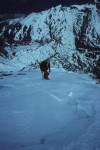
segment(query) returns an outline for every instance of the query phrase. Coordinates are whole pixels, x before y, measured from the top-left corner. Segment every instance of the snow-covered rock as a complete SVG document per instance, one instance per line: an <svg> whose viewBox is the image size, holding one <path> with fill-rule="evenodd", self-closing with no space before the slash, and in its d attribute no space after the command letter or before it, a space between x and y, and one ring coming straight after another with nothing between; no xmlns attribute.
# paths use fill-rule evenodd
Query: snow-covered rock
<svg viewBox="0 0 100 150"><path fill-rule="evenodd" d="M100 64L99 66L100 58L100 9L94 5L91 4L81 5L82 6L75 5L68 7L63 7L60 5L56 7L40 13L31 13L30 15L19 18L7 20L0 23L0 40L5 47L7 54L3 53L3 50L0 50L0 55L9 58L11 63L11 60L14 64L16 59L15 69L17 65L17 71L28 65L37 61L35 60L41 61L47 58L56 52L60 53L55 57L57 58L52 59L52 64L61 64L65 69L70 70L76 71L78 70L86 72L96 73L96 76L100 77ZM2 71L4 67L0 70ZM23 66L22 61L24 64ZM1 67L1 62L0 65Z"/></svg>

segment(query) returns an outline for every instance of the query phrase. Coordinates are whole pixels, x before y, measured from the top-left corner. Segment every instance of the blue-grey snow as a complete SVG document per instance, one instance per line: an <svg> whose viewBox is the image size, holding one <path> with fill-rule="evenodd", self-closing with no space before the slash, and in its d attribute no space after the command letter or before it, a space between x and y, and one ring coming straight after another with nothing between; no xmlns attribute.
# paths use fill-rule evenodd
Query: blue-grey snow
<svg viewBox="0 0 100 150"><path fill-rule="evenodd" d="M38 13L34 13L18 18L5 20L0 22L0 40L2 47L0 44L0 150L100 150L100 84L95 84L100 82L100 13L99 4L87 4L85 5L75 5L68 7L57 6L57 7ZM42 75L37 62L40 62L55 55L55 56L50 59L51 67L50 80L43 80ZM97 82L91 77L98 78Z"/></svg>
<svg viewBox="0 0 100 150"><path fill-rule="evenodd" d="M33 71L27 72L16 72L11 75L7 76L0 77L0 150L100 150L100 85L95 83L93 79L86 74L69 72L62 69L56 69L52 68L50 75L50 80L44 80L39 69Z"/></svg>

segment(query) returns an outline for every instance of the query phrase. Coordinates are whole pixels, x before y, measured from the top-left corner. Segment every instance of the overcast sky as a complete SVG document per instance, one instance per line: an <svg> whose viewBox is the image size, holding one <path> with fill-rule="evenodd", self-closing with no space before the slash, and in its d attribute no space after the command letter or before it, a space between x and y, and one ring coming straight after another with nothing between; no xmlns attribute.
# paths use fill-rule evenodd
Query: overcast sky
<svg viewBox="0 0 100 150"><path fill-rule="evenodd" d="M39 12L43 10L45 10L58 5L60 4L64 6L69 6L74 4L78 4L81 5L79 4L90 3L94 1L95 0L0 0L0 13L22 13L35 12Z"/></svg>

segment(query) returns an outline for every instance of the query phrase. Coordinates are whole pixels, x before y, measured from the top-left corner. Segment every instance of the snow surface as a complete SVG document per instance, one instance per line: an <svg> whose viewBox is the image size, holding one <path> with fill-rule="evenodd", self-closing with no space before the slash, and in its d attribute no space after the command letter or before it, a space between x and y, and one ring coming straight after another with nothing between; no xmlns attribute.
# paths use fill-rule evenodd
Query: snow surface
<svg viewBox="0 0 100 150"><path fill-rule="evenodd" d="M76 73L68 72L61 69L51 69L50 80L43 80L39 69L29 72L16 72L9 76L4 76L0 77L0 150L100 150L100 85L94 83L94 82L88 75Z"/></svg>

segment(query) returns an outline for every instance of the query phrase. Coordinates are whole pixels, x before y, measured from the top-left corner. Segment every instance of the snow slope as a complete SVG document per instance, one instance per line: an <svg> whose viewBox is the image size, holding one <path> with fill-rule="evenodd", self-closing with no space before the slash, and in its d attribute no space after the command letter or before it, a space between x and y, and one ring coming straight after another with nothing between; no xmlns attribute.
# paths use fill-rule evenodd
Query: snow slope
<svg viewBox="0 0 100 150"><path fill-rule="evenodd" d="M69 72L65 71L61 69L52 69L50 76L50 80L43 80L41 74L40 70L36 70L29 72L15 72L11 75L7 76L1 76L0 79L0 150L62 150L100 150L100 85L97 84L90 78L87 75Z"/></svg>

